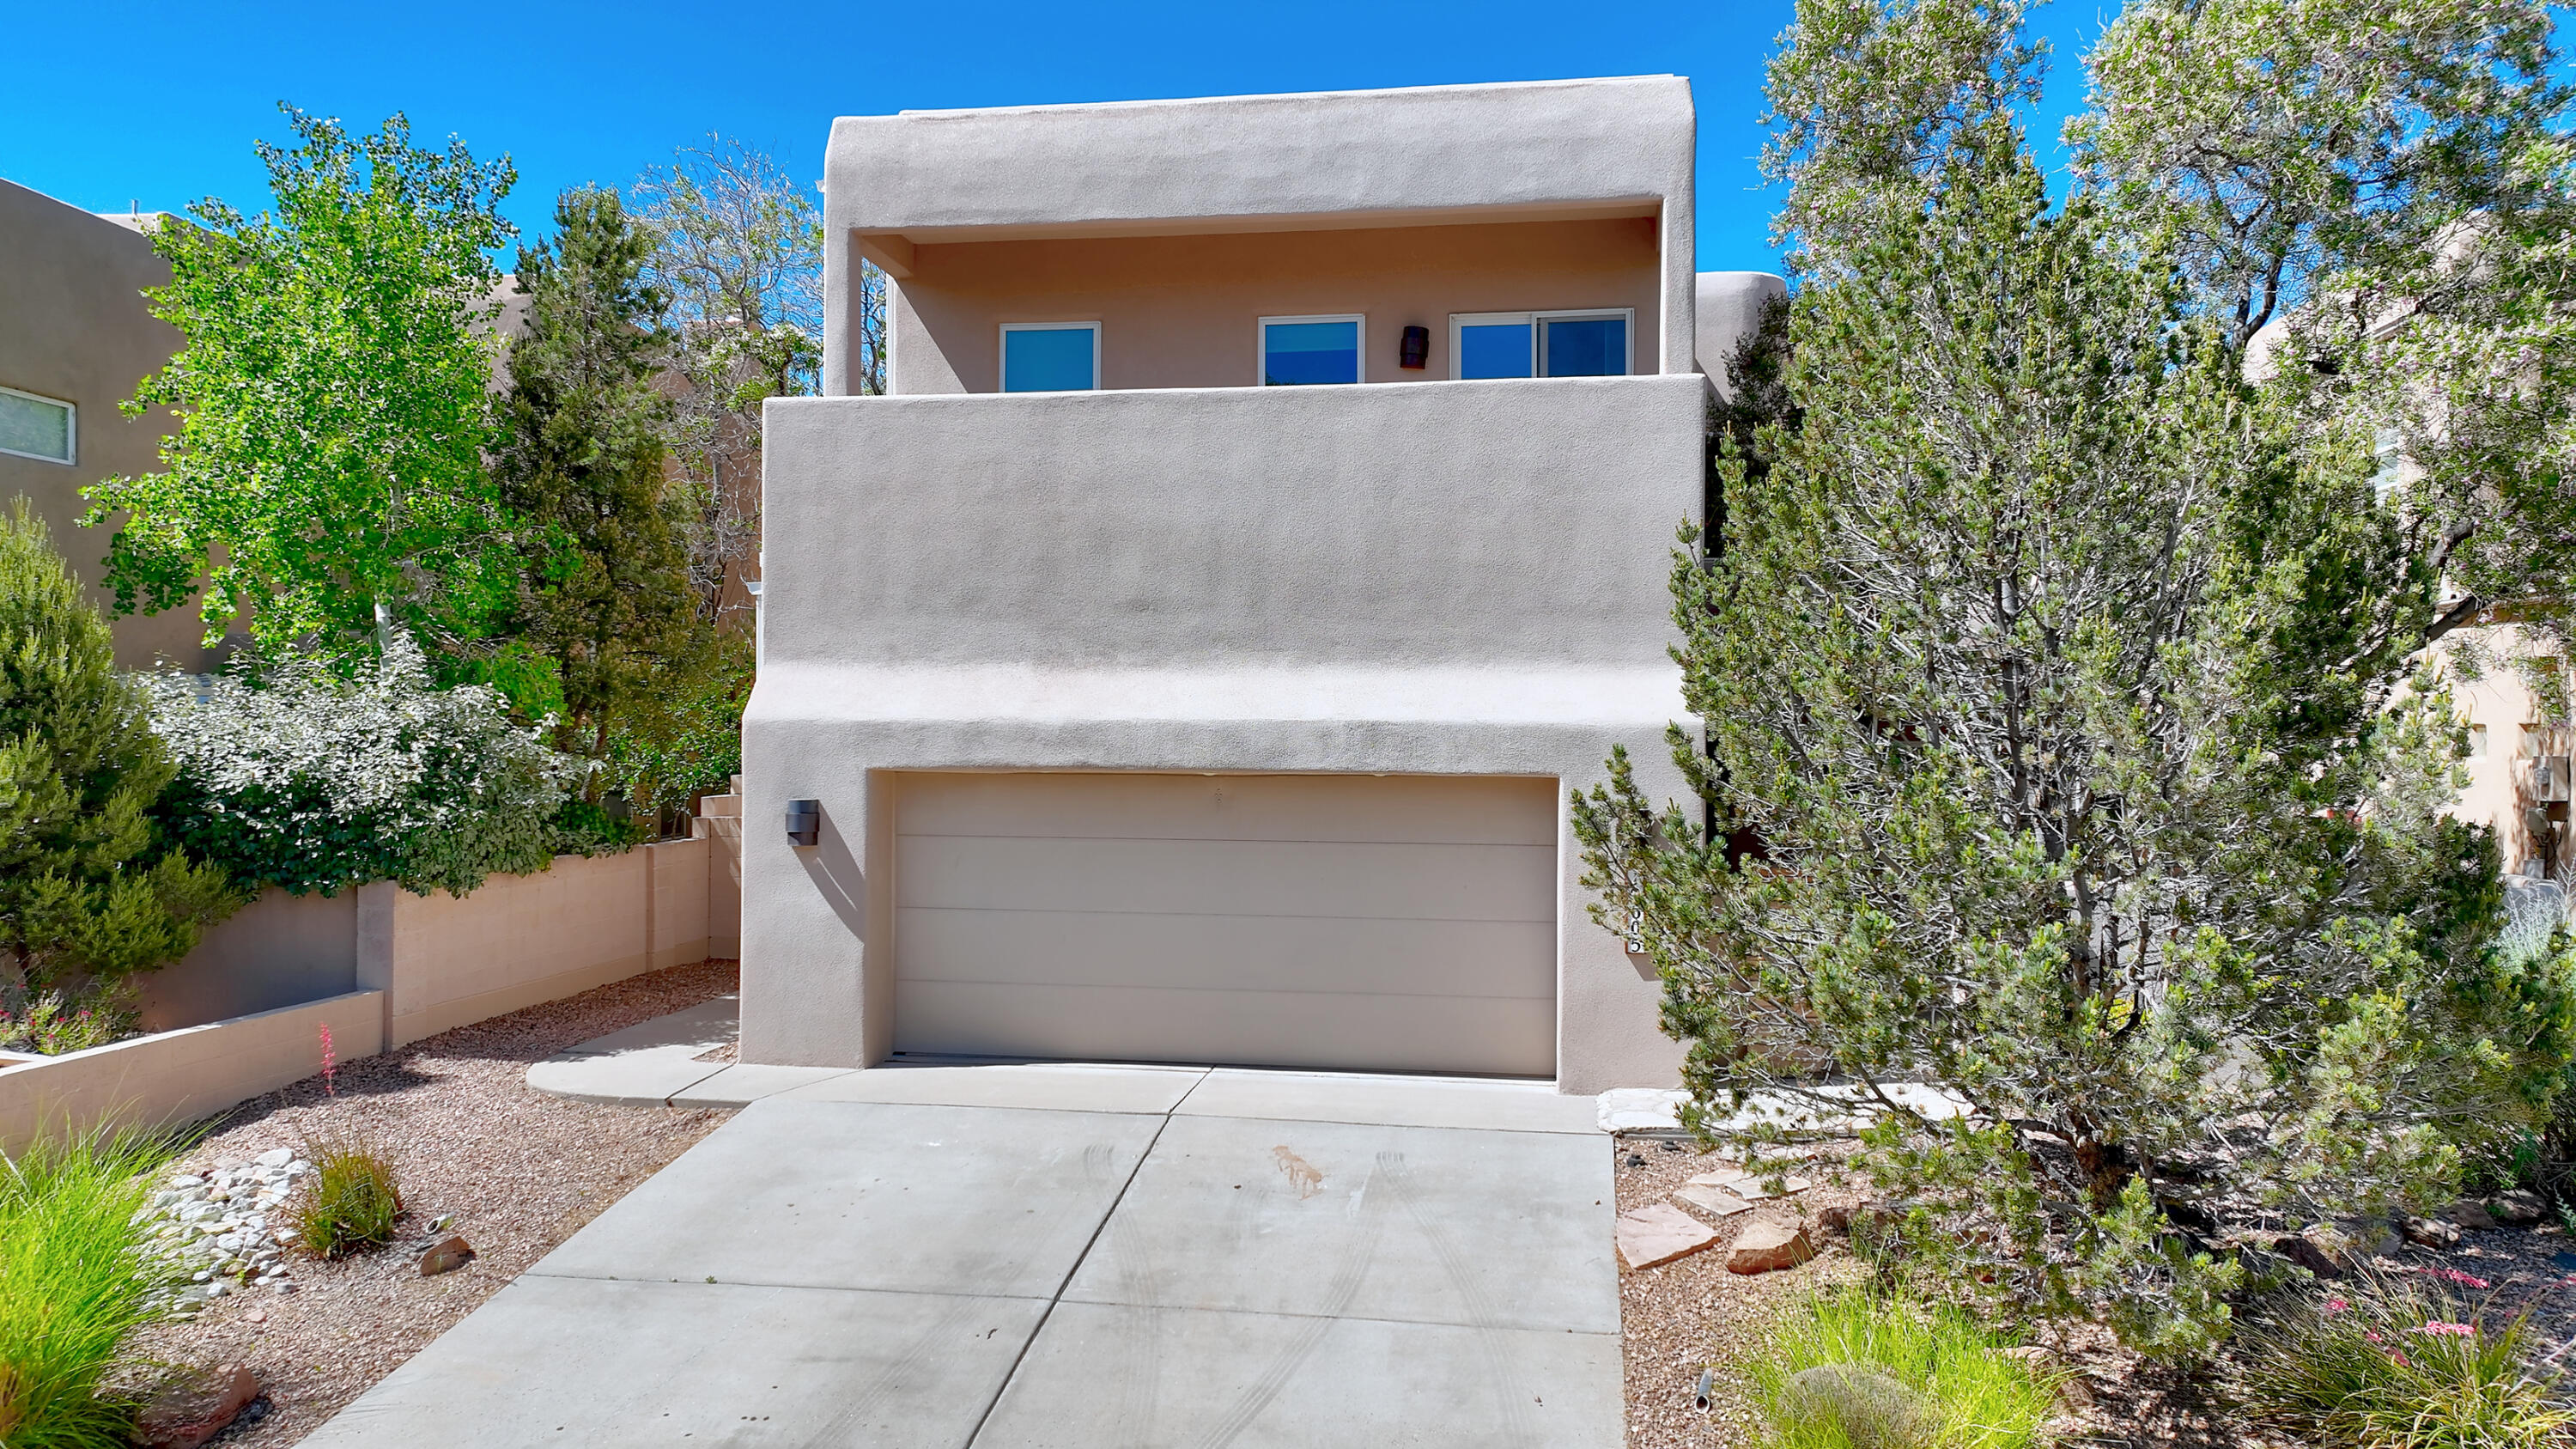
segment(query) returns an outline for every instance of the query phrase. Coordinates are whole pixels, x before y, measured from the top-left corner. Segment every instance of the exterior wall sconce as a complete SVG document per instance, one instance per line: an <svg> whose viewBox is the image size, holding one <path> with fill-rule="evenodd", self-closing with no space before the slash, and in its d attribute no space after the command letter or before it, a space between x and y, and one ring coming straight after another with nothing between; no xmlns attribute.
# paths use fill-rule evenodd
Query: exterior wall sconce
<svg viewBox="0 0 2576 1449"><path fill-rule="evenodd" d="M789 801L785 813L786 832L792 846L809 847L819 844L821 809L819 800L800 799Z"/></svg>
<svg viewBox="0 0 2576 1449"><path fill-rule="evenodd" d="M1401 334L1399 363L1402 369L1419 370L1426 368L1429 339L1429 332L1427 326L1414 325L1404 327Z"/></svg>

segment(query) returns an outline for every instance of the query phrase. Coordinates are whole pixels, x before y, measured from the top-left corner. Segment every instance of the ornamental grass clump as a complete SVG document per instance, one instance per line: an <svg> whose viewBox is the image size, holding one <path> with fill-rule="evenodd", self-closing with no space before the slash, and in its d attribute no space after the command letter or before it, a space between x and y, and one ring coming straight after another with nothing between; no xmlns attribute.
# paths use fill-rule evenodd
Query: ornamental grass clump
<svg viewBox="0 0 2576 1449"><path fill-rule="evenodd" d="M155 1220L146 1210L152 1174L168 1160L166 1145L130 1134L97 1133L42 1142L14 1159L0 1160L0 1444L10 1449L105 1449L126 1444L136 1405L112 1387L111 1373L124 1365L136 1332L168 1311L182 1276L173 1261L148 1249Z"/></svg>
<svg viewBox="0 0 2576 1449"><path fill-rule="evenodd" d="M1747 1372L1778 1449L2016 1449L2041 1444L2041 1426L2054 1414L2058 1380L2002 1352L2010 1343L1952 1304L1924 1304L1894 1291L1857 1284L1813 1295L1783 1311Z"/></svg>
<svg viewBox="0 0 2576 1449"><path fill-rule="evenodd" d="M285 1210L299 1237L300 1246L316 1256L328 1259L390 1241L403 1208L395 1170L380 1152L356 1137L307 1141L303 1155L315 1166Z"/></svg>
<svg viewBox="0 0 2576 1449"><path fill-rule="evenodd" d="M2529 1449L2569 1445L2576 1416L2552 1400L2552 1381L2536 1374L2526 1351L2524 1317L2493 1326L2440 1287L2431 1273L2407 1279L2374 1274L2306 1300L2247 1338L2246 1380L2253 1408L2261 1419L2328 1449Z"/></svg>

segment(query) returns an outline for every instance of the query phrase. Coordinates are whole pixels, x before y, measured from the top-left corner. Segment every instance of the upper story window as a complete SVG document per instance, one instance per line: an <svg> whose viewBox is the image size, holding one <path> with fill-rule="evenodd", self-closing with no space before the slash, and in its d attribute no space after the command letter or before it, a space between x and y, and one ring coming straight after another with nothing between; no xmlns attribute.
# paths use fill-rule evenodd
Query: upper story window
<svg viewBox="0 0 2576 1449"><path fill-rule="evenodd" d="M1032 392L1094 390L1099 387L1101 327L1097 322L1073 323L1006 323L1001 325L1001 388L1002 392Z"/></svg>
<svg viewBox="0 0 2576 1449"><path fill-rule="evenodd" d="M1621 376L1629 374L1633 309L1581 311L1456 314L1451 317L1451 353L1454 376L1462 379L1532 377Z"/></svg>
<svg viewBox="0 0 2576 1449"><path fill-rule="evenodd" d="M1364 354L1364 318L1356 314L1328 316L1266 317L1259 320L1261 384L1265 386L1355 383L1361 380L1361 359Z"/></svg>
<svg viewBox="0 0 2576 1449"><path fill-rule="evenodd" d="M64 464L73 464L76 454L76 407L72 404L0 386L0 452Z"/></svg>

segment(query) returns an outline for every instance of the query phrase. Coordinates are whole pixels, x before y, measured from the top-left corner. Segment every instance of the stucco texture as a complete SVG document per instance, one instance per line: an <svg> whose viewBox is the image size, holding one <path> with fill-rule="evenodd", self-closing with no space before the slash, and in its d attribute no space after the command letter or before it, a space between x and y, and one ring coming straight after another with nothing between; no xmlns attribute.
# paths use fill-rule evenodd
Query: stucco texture
<svg viewBox="0 0 2576 1449"><path fill-rule="evenodd" d="M1309 231L1011 240L923 245L892 299L894 394L999 391L999 325L1009 322L1088 321L1101 323L1102 386L1114 389L1255 385L1258 322L1264 316L1360 314L1366 318L1365 381L1416 381L1450 376L1449 319L1453 313L1630 308L1636 319L1630 348L1635 371L1655 371L1660 280L1655 217L1634 217ZM1431 344L1425 369L1400 368L1400 331L1411 324L1428 328Z"/></svg>
<svg viewBox="0 0 2576 1449"><path fill-rule="evenodd" d="M769 404L761 674L745 723L743 1055L747 1061L873 1065L893 1040L887 805L895 771L1005 769L1516 775L1588 787L1613 743L1628 744L1651 791L1678 792L1661 733L1682 712L1677 669L1666 655L1671 527L1699 510L1706 381L1690 376L1003 396L776 400ZM1679 1050L1656 1030L1657 987L1588 916L1579 860L1559 819L1556 1079L1567 1092L1670 1082ZM822 844L795 851L778 825L787 800L822 801Z"/></svg>
<svg viewBox="0 0 2576 1449"><path fill-rule="evenodd" d="M78 447L72 465L0 453L0 507L23 495L103 611L113 606L113 595L100 586L113 527L81 529L77 521L87 506L79 489L108 477L146 472L158 466L159 441L172 422L164 410L129 419L117 409L144 376L162 365L179 344L178 332L150 315L143 289L167 283L169 273L138 229L90 214L9 182L0 183L0 385L75 405ZM115 621L117 662L138 669L165 658L193 670L204 667L201 626L192 607Z"/></svg>

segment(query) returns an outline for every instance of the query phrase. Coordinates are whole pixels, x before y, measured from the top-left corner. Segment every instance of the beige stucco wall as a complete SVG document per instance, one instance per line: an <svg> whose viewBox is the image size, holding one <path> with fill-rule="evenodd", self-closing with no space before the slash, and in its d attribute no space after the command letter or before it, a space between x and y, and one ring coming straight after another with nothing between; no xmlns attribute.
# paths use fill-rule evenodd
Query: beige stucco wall
<svg viewBox="0 0 2576 1449"><path fill-rule="evenodd" d="M707 953L712 959L739 959L741 926L741 856L743 828L740 794L702 797L692 825L693 835L708 840Z"/></svg>
<svg viewBox="0 0 2576 1449"><path fill-rule="evenodd" d="M345 1062L382 1051L383 1005L381 992L360 991L219 1022L173 1030L0 1070L0 1149L16 1154L40 1133L79 1132L104 1122L147 1128L188 1123L313 1075L320 1070L322 1028L329 1027L336 1057Z"/></svg>
<svg viewBox="0 0 2576 1449"><path fill-rule="evenodd" d="M1700 507L1707 382L1693 375L1048 394L772 400L768 410L763 660L745 723L742 1048L745 1060L862 1067L889 1051L895 998L889 930L890 788L894 771L1011 769L1512 775L1548 779L1553 794L1598 783L1611 745L1628 745L1645 788L1659 797L1682 793L1662 732L1685 711L1668 645L1671 528ZM1658 983L1587 917L1579 854L1563 816L1558 823L1557 1081L1566 1092L1673 1083L1681 1050L1657 1029ZM792 850L777 823L792 798L823 802L822 847Z"/></svg>
<svg viewBox="0 0 2576 1449"><path fill-rule="evenodd" d="M1365 381L1392 383L1450 376L1449 319L1453 313L1626 308L1636 313L1630 351L1634 371L1657 371L1660 273L1654 214L1626 217L1279 232L1063 238L926 244L916 248L910 277L891 284L892 393L999 392L999 326L1007 322L1094 321L1101 323L1102 386L1113 388L1250 386L1256 383L1259 317L1357 313L1365 315ZM1432 336L1426 368L1411 372L1398 366L1401 330L1424 325Z"/></svg>
<svg viewBox="0 0 2576 1449"><path fill-rule="evenodd" d="M205 930L196 948L180 961L137 978L143 1029L155 1032L272 1010L357 989L356 893L294 895L272 886L229 918Z"/></svg>
<svg viewBox="0 0 2576 1449"><path fill-rule="evenodd" d="M39 1131L76 1130L104 1120L152 1126L193 1121L317 1072L321 1025L329 1025L338 1058L351 1061L489 1017L572 995L647 970L671 967L734 954L739 829L649 845L608 857L559 857L545 873L495 877L467 897L414 895L386 882L331 897L270 892L212 930L190 957L143 980L144 1024L151 1035L21 1066L0 1066L0 1147L14 1152ZM311 992L287 1005L274 997Z"/></svg>
<svg viewBox="0 0 2576 1449"><path fill-rule="evenodd" d="M167 282L167 270L139 230L91 214L6 181L0 181L0 385L70 403L76 407L76 460L71 466L0 453L0 506L25 495L103 611L112 605L112 595L98 587L113 528L79 529L82 487L113 475L143 473L157 467L159 439L171 424L165 411L130 420L117 410L143 377L163 364L179 342L177 331L151 317L141 290ZM114 622L119 664L138 669L166 657L194 670L205 664L195 609L188 607L155 616L134 616Z"/></svg>
<svg viewBox="0 0 2576 1449"><path fill-rule="evenodd" d="M524 876L494 876L469 896L415 895L387 882L361 887L357 893L358 985L386 992L386 1044L393 1048L473 1022L585 991L645 971L707 959L706 910L709 840L691 839L644 846L610 857L559 856L548 871Z"/></svg>

